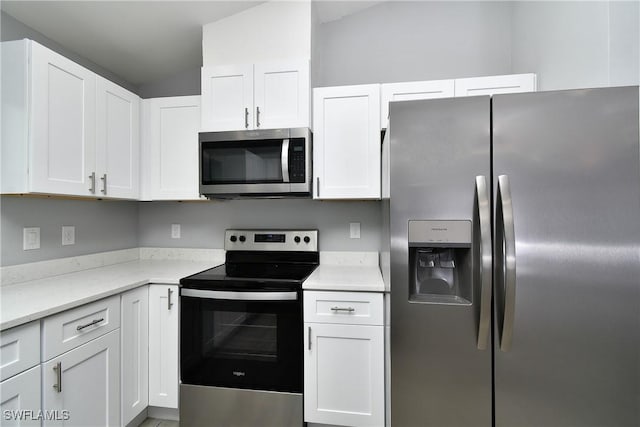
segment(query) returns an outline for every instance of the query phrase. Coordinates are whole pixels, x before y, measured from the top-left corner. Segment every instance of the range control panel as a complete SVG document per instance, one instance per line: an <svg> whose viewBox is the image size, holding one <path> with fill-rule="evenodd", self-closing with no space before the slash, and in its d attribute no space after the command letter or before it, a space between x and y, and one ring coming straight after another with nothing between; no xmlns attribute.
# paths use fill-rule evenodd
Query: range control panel
<svg viewBox="0 0 640 427"><path fill-rule="evenodd" d="M225 231L225 250L258 251L293 251L318 252L318 230L244 230L230 229Z"/></svg>

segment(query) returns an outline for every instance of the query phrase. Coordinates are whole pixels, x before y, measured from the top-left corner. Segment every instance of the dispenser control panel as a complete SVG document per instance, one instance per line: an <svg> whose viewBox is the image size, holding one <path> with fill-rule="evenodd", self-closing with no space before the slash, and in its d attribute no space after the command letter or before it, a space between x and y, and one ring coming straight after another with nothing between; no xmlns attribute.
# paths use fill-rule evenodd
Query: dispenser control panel
<svg viewBox="0 0 640 427"><path fill-rule="evenodd" d="M472 239L472 230L471 221L467 220L410 220L408 226L408 240L410 246L436 246L459 247L470 247Z"/></svg>

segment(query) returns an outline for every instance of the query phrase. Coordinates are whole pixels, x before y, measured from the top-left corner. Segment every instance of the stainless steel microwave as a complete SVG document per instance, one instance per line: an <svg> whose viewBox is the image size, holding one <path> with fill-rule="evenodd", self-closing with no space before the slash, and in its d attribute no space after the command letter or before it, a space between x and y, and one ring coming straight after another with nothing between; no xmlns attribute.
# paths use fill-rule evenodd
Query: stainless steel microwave
<svg viewBox="0 0 640 427"><path fill-rule="evenodd" d="M250 131L204 132L199 134L199 192L210 198L262 197L310 197L312 193L312 140L310 128L294 128Z"/></svg>

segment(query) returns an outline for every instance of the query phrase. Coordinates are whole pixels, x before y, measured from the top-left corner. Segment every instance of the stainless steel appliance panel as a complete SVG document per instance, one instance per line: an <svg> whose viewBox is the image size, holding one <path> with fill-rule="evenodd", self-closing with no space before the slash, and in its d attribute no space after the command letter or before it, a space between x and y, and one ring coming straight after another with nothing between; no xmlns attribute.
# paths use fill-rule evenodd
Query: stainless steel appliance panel
<svg viewBox="0 0 640 427"><path fill-rule="evenodd" d="M490 97L463 98L398 102L390 105L390 158L391 320L391 418L393 427L408 427L420 425L449 426L491 426L491 347L478 350L478 306L480 298L475 293L469 304L446 304L409 302L409 220L453 220L472 221L477 229L475 190L477 176L485 176L488 184L490 169ZM475 232L473 246L479 243ZM479 267L474 260L474 271Z"/></svg>
<svg viewBox="0 0 640 427"><path fill-rule="evenodd" d="M303 423L303 398L302 394L211 387L181 384L180 389L180 425L188 427L209 427L213 426L236 427L301 427Z"/></svg>
<svg viewBox="0 0 640 427"><path fill-rule="evenodd" d="M495 425L499 427L521 426L640 426L640 186L638 140L638 87L566 91L494 96L493 101L493 154L495 179L494 195L498 196L498 180L501 185L495 216L496 274L494 278L496 302L495 371ZM503 249L516 251L506 258L510 265L505 271ZM505 314L513 319L502 322Z"/></svg>

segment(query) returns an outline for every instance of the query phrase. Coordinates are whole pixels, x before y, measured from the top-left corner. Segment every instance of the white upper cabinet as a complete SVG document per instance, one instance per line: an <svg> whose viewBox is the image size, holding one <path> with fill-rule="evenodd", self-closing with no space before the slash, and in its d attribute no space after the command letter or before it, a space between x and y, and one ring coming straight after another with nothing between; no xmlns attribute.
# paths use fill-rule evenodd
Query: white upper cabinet
<svg viewBox="0 0 640 427"><path fill-rule="evenodd" d="M30 171L28 190L32 192L92 196L92 174L96 171L95 118L96 77L94 73L58 54L34 42L28 44L31 49L31 91L30 96L31 116L29 122L29 139L32 145L28 170Z"/></svg>
<svg viewBox="0 0 640 427"><path fill-rule="evenodd" d="M180 97L152 98L143 101L142 164L142 179L143 183L141 200L192 200L199 199L198 134L200 127L200 96L184 96Z"/></svg>
<svg viewBox="0 0 640 427"><path fill-rule="evenodd" d="M138 126L139 100L137 96L103 79L87 69L35 42L28 40L2 42L2 194L38 193L93 197L138 198L139 135Z"/></svg>
<svg viewBox="0 0 640 427"><path fill-rule="evenodd" d="M427 99L453 97L455 93L455 87L453 78L448 80L420 81L414 82L386 83L381 85L381 123L383 128L387 128L389 113L389 102L394 101L401 101Z"/></svg>
<svg viewBox="0 0 640 427"><path fill-rule="evenodd" d="M314 105L314 182L314 199L379 199L381 179L380 88L379 84L316 88L313 95Z"/></svg>
<svg viewBox="0 0 640 427"><path fill-rule="evenodd" d="M254 69L254 80L255 128L265 129L280 128L309 127L310 92L309 61L302 61L276 62L271 63L255 64Z"/></svg>
<svg viewBox="0 0 640 427"><path fill-rule="evenodd" d="M536 91L536 75L532 73L520 74L480 77L457 79L455 81L455 97L464 96L489 95Z"/></svg>
<svg viewBox="0 0 640 427"><path fill-rule="evenodd" d="M201 119L202 129L210 131L237 130L252 128L253 118L253 65L231 65L223 66L203 67L201 77L202 107L202 115Z"/></svg>
<svg viewBox="0 0 640 427"><path fill-rule="evenodd" d="M309 127L309 100L310 84L309 63L306 59L299 61L282 61L251 65L210 66L202 68L202 115L201 122L203 131L221 131L284 128L295 127Z"/></svg>
<svg viewBox="0 0 640 427"><path fill-rule="evenodd" d="M101 195L108 197L136 199L139 195L139 153L140 149L139 122L140 101L138 96L97 75L96 133L97 145L97 163L96 168L99 181L99 191Z"/></svg>

